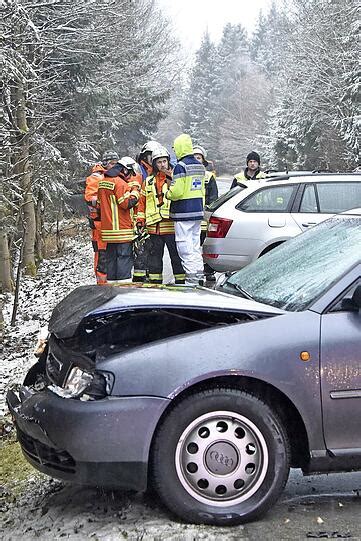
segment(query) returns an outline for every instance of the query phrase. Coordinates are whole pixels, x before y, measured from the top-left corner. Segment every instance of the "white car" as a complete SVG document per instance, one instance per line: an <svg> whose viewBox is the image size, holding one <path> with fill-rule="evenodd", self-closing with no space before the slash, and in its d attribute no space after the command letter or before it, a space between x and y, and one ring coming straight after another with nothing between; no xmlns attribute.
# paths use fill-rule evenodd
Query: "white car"
<svg viewBox="0 0 361 541"><path fill-rule="evenodd" d="M210 205L207 217L209 221L206 240L203 245L203 258L215 271L222 272L239 270L280 244L337 213L361 206L361 174L357 173L344 174L336 173L303 173L299 175L285 175L266 179L249 181L242 186L237 187L224 194Z"/></svg>

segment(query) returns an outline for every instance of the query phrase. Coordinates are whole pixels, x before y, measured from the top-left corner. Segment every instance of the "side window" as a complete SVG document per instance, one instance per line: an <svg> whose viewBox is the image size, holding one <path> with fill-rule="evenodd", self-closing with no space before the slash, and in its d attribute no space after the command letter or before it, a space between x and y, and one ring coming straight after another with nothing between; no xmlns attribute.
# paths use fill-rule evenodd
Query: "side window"
<svg viewBox="0 0 361 541"><path fill-rule="evenodd" d="M289 208L291 200L296 190L298 185L290 185L286 186L276 186L264 188L258 191L237 205L236 208L245 212L286 212Z"/></svg>
<svg viewBox="0 0 361 541"><path fill-rule="evenodd" d="M300 207L299 212L304 213L316 213L318 212L318 208L316 196L314 186L313 184L309 184L305 186L305 187Z"/></svg>
<svg viewBox="0 0 361 541"><path fill-rule="evenodd" d="M332 312L349 311L354 311L355 307L352 298L357 288L361 287L361 280L357 280L347 291L337 303L332 307L330 311Z"/></svg>
<svg viewBox="0 0 361 541"><path fill-rule="evenodd" d="M361 208L361 182L339 182L337 183L321 183L317 184L317 190L320 208L320 213L339 213L354 208Z"/></svg>

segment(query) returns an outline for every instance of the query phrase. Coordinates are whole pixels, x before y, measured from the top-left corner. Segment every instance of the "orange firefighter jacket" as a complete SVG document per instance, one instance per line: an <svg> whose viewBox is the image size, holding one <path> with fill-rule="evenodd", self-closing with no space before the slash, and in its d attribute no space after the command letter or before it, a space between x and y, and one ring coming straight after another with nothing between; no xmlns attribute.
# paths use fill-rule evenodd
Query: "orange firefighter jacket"
<svg viewBox="0 0 361 541"><path fill-rule="evenodd" d="M119 177L106 177L99 182L98 195L98 200L100 207L101 238L103 242L112 243L120 243L131 242L134 237L134 231L132 218L130 209L128 208L129 198L139 200L139 193L130 186L126 181Z"/></svg>
<svg viewBox="0 0 361 541"><path fill-rule="evenodd" d="M142 225L146 225L148 233L162 235L171 234L175 233L173 221L169 219L169 209L170 201L165 198L165 192L168 190L166 174L163 172L159 172L155 175L148 176L143 183L141 195L138 206L137 223Z"/></svg>
<svg viewBox="0 0 361 541"><path fill-rule="evenodd" d="M99 182L104 178L104 174L105 168L100 164L95 164L92 169L91 175L86 178L84 198L87 204L88 208L88 214L92 231L92 240L96 241L100 240L100 209L98 203L97 204L98 188Z"/></svg>

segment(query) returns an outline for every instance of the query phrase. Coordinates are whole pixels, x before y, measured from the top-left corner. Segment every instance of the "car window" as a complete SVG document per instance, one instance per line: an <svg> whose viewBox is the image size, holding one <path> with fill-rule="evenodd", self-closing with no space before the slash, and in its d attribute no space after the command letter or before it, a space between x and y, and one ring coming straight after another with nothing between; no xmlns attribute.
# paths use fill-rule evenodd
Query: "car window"
<svg viewBox="0 0 361 541"><path fill-rule="evenodd" d="M330 309L331 312L348 311L353 311L354 309L352 301L352 297L357 287L361 285L361 280L359 279L343 294L341 299L339 299L335 305Z"/></svg>
<svg viewBox="0 0 361 541"><path fill-rule="evenodd" d="M286 186L277 186L267 187L259 190L240 203L236 207L237 209L246 212L285 212L289 209L291 200L297 188L297 185L288 185Z"/></svg>
<svg viewBox="0 0 361 541"><path fill-rule="evenodd" d="M290 311L300 311L305 309L316 300L349 269L360 261L361 231L361 217L345 216L336 216L331 219L323 222L302 234L284 243L251 264L231 276L222 286L227 292L234 293L238 290L242 294L257 301Z"/></svg>
<svg viewBox="0 0 361 541"><path fill-rule="evenodd" d="M240 186L236 186L224 194L207 206L207 209L212 212L216 211L218 208L226 202L237 194L244 190L245 188Z"/></svg>
<svg viewBox="0 0 361 541"><path fill-rule="evenodd" d="M320 210L321 213L339 213L351 209L361 207L361 182L339 182L337 183L317 183L317 188Z"/></svg>
<svg viewBox="0 0 361 541"><path fill-rule="evenodd" d="M300 207L299 212L306 213L316 213L318 212L318 208L315 190L313 184L309 184L305 186L305 187Z"/></svg>

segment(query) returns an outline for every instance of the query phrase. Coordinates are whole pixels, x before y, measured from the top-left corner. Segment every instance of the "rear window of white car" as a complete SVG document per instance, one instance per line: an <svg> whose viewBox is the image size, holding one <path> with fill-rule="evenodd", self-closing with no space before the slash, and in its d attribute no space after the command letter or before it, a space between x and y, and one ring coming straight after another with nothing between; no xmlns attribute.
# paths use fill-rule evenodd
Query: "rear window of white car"
<svg viewBox="0 0 361 541"><path fill-rule="evenodd" d="M318 194L320 213L339 213L351 209L361 207L361 182L341 182L339 183L322 183L316 184L317 194Z"/></svg>
<svg viewBox="0 0 361 541"><path fill-rule="evenodd" d="M304 213L313 213L336 214L353 208L357 208L361 207L361 182L333 182L328 183L314 183L306 185L303 194L299 212Z"/></svg>
<svg viewBox="0 0 361 541"><path fill-rule="evenodd" d="M236 208L244 212L287 212L291 207L298 185L284 185L278 186L267 187L259 190L237 205Z"/></svg>

